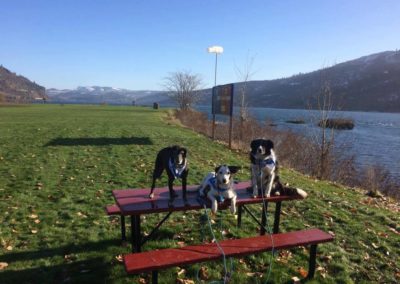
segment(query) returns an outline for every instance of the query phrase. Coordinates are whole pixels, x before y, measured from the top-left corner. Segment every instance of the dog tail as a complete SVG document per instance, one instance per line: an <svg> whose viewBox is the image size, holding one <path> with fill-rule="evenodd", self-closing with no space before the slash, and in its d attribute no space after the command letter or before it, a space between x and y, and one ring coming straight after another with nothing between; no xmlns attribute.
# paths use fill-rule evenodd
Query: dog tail
<svg viewBox="0 0 400 284"><path fill-rule="evenodd" d="M296 188L296 193L302 197L302 198L306 198L308 195L305 191L299 188Z"/></svg>

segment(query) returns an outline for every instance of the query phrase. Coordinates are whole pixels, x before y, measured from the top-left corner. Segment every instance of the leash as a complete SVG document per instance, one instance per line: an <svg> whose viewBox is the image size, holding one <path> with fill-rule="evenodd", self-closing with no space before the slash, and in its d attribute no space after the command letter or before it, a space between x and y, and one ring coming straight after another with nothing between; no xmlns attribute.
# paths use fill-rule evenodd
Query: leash
<svg viewBox="0 0 400 284"><path fill-rule="evenodd" d="M217 283L222 283L226 284L231 279L233 267L232 258L230 258L230 262L231 266L230 272L228 272L228 270L226 260L226 256L223 250L214 234L206 205L207 204L203 204L204 210L204 215L206 216L208 223L209 228L212 235L213 239L221 253L223 257L224 272L224 276L223 281L214 281L210 282L210 284ZM197 280L200 284L200 281L198 277L200 269L199 270L196 275ZM222 226L222 220L220 224L220 230Z"/></svg>
<svg viewBox="0 0 400 284"><path fill-rule="evenodd" d="M271 229L269 225L268 218L266 203L265 199L264 192L262 184L262 180L263 174L261 168L261 164L260 162L259 169L260 183L261 193L263 204L263 214L265 214L266 218L267 231L269 235L271 240L272 248L270 260L270 263L268 271L267 278L265 282L266 284L269 280L272 269L273 261L273 257L275 253L275 249L274 242ZM270 160L272 161L274 167L275 163L272 159L267 159L267 161Z"/></svg>

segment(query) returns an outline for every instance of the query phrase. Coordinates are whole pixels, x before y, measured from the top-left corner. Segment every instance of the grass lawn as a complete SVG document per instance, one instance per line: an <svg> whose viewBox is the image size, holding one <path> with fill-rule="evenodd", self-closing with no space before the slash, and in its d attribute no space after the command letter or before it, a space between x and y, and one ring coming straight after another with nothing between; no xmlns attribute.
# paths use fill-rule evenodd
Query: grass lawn
<svg viewBox="0 0 400 284"><path fill-rule="evenodd" d="M119 218L111 218L105 215L104 206L114 202L111 193L113 189L150 187L151 173L157 151L164 146L179 144L188 147L190 165L189 184L198 184L207 172L219 164L241 165L245 168L236 176L240 181L249 179L247 154L229 150L205 137L170 122L167 118L167 111L136 107L49 105L0 107L0 283L146 283L148 275L127 276L118 257L131 251L129 246L120 243ZM288 169L282 169L281 180L304 189L310 194L306 200L282 203L281 232L314 227L335 233L335 242L319 245L316 278L309 283L396 283L400 282L400 212L392 201L373 200L354 190L330 183L309 178ZM308 248L298 248L290 251L280 251L271 259L271 252L232 261L233 283L263 283L267 280L272 283L290 283L293 276L300 277L308 265ZM175 213L161 228L154 240L145 244L144 250L200 243L202 238L211 239L208 228L200 225L201 212ZM217 238L257 236L257 227L248 215L243 215L242 229L235 228L235 218L227 210L218 214L214 226ZM217 261L161 271L159 277L160 283L175 283L176 278L196 280L197 271L204 265L208 270L211 280L219 280L223 271L222 261ZM142 222L144 231L148 233L162 215L148 215ZM166 177L158 185L166 185ZM260 210L257 205L252 210Z"/></svg>

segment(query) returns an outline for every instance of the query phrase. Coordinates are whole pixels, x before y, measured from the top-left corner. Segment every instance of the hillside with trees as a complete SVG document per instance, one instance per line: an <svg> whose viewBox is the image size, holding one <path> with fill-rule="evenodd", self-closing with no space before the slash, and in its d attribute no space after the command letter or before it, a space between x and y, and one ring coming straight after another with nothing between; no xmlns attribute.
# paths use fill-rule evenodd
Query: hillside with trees
<svg viewBox="0 0 400 284"><path fill-rule="evenodd" d="M30 103L40 99L42 101L47 99L45 88L37 84L22 76L16 74L7 69L0 65L0 103Z"/></svg>
<svg viewBox="0 0 400 284"><path fill-rule="evenodd" d="M316 108L317 98L323 86L328 84L332 93L332 104L335 109L345 110L364 111L400 112L400 51L387 51L366 56L308 73L302 73L286 78L271 80L235 83L235 105L239 105L239 91L244 83L246 86L246 101L248 106L255 107L288 108L302 109L307 108ZM202 104L209 104L211 100L211 90L206 90L202 100Z"/></svg>

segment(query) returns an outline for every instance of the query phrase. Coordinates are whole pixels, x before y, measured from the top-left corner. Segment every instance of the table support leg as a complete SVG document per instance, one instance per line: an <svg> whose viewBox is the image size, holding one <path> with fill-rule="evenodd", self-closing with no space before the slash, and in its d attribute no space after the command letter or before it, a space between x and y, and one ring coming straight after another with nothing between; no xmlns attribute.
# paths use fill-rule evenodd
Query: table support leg
<svg viewBox="0 0 400 284"><path fill-rule="evenodd" d="M242 205L239 205L238 208L238 212L237 227L240 228L241 228L241 221L243 220L241 220L243 208L242 209Z"/></svg>
<svg viewBox="0 0 400 284"><path fill-rule="evenodd" d="M141 250L141 232L140 219L140 215L132 215L131 218L131 223L132 243L132 252L140 252Z"/></svg>
<svg viewBox="0 0 400 284"><path fill-rule="evenodd" d="M266 215L268 208L268 202L264 202L266 203L263 203L262 212L261 224L260 229L260 235L265 235L266 230L265 229L266 224L267 220L267 215Z"/></svg>
<svg viewBox="0 0 400 284"><path fill-rule="evenodd" d="M275 210L274 225L273 229L273 233L275 234L279 233L280 213L281 215L281 201L277 202L276 201Z"/></svg>
<svg viewBox="0 0 400 284"><path fill-rule="evenodd" d="M156 270L154 271L152 271L152 284L158 284L158 271Z"/></svg>
<svg viewBox="0 0 400 284"><path fill-rule="evenodd" d="M310 246L310 254L309 265L309 269L307 277L307 279L311 279L314 277L316 265L316 260L317 248L317 244L315 244Z"/></svg>
<svg viewBox="0 0 400 284"><path fill-rule="evenodd" d="M126 232L125 217L124 215L121 215L120 219L121 223L121 237L122 241L126 241Z"/></svg>
<svg viewBox="0 0 400 284"><path fill-rule="evenodd" d="M157 230L158 232L159 227L161 227L161 226L169 217L173 212L174 211L169 211L171 212L168 212L166 216L159 222L155 228L151 231L149 235L145 236L141 241L141 246L150 239L151 239L153 235Z"/></svg>

